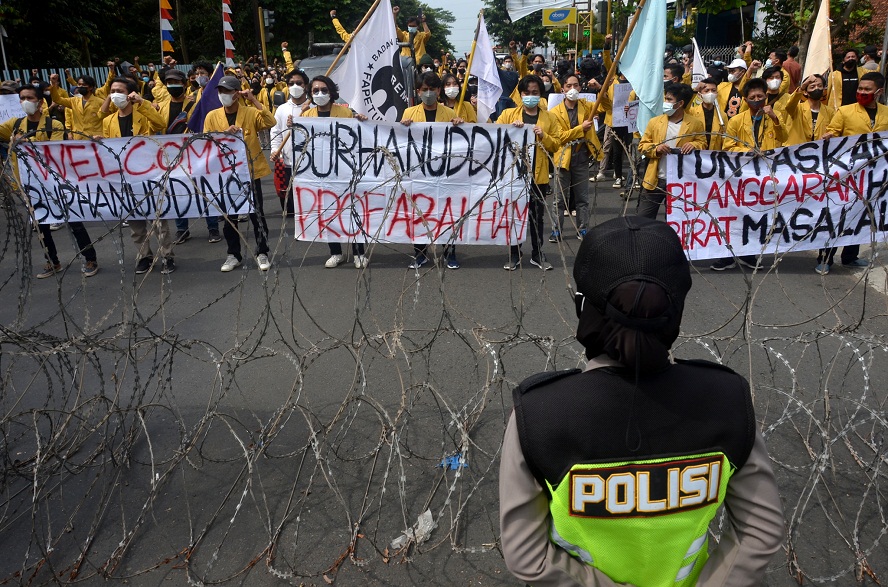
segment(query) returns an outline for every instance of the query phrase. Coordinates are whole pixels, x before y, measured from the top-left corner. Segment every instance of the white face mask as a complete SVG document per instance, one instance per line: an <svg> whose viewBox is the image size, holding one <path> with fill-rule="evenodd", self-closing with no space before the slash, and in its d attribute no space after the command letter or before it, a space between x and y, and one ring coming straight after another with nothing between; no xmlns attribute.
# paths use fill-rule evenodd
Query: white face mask
<svg viewBox="0 0 888 587"><path fill-rule="evenodd" d="M225 94L220 92L218 95L220 102L223 107L227 107L231 106L234 102L234 94Z"/></svg>
<svg viewBox="0 0 888 587"><path fill-rule="evenodd" d="M430 106L435 104L437 101L437 96L435 91L431 90L420 92L420 98L424 105Z"/></svg>
<svg viewBox="0 0 888 587"><path fill-rule="evenodd" d="M740 79L740 75L739 74L735 74L731 73L733 74L729 74L727 79L730 83L734 83L738 81Z"/></svg>
<svg viewBox="0 0 888 587"><path fill-rule="evenodd" d="M312 98L315 104L319 106L323 106L327 105L330 101L330 94L313 94Z"/></svg>
<svg viewBox="0 0 888 587"><path fill-rule="evenodd" d="M445 88L444 91L446 96L451 99L454 99L458 97L460 92L460 88L458 87L451 86Z"/></svg>
<svg viewBox="0 0 888 587"><path fill-rule="evenodd" d="M716 102L717 94L716 92L710 92L708 93L700 94L702 102L708 104L713 104Z"/></svg>
<svg viewBox="0 0 888 587"><path fill-rule="evenodd" d="M544 86L546 91L551 91L552 87L552 83L550 82L544 82Z"/></svg>
<svg viewBox="0 0 888 587"><path fill-rule="evenodd" d="M127 94L121 93L111 93L110 98L112 102L117 108L121 110L125 108L128 102Z"/></svg>
<svg viewBox="0 0 888 587"><path fill-rule="evenodd" d="M771 79L767 80L767 87L771 90L778 90L782 82L782 80L774 78L775 79Z"/></svg>
<svg viewBox="0 0 888 587"><path fill-rule="evenodd" d="M573 101L576 101L579 97L580 92L577 89L573 88L569 90L568 90L565 95L566 99Z"/></svg>
<svg viewBox="0 0 888 587"><path fill-rule="evenodd" d="M303 87L298 85L293 85L289 86L289 93L292 98L297 99L301 98L305 92Z"/></svg>
<svg viewBox="0 0 888 587"><path fill-rule="evenodd" d="M663 111L667 116L673 114L675 110L674 105L673 103L665 102L663 102Z"/></svg>
<svg viewBox="0 0 888 587"><path fill-rule="evenodd" d="M270 77L266 77L265 80L266 85L270 85L269 86L274 84L274 78Z"/></svg>
<svg viewBox="0 0 888 587"><path fill-rule="evenodd" d="M23 110L27 116L33 115L38 111L40 106L39 102L33 102L26 100L21 100L21 105Z"/></svg>
<svg viewBox="0 0 888 587"><path fill-rule="evenodd" d="M200 76L196 76L196 80L199 86L201 87L205 87L209 81L209 77L205 75L198 75Z"/></svg>
<svg viewBox="0 0 888 587"><path fill-rule="evenodd" d="M767 69L768 68L772 67L773 63L771 59L767 59L764 63L763 67Z"/></svg>

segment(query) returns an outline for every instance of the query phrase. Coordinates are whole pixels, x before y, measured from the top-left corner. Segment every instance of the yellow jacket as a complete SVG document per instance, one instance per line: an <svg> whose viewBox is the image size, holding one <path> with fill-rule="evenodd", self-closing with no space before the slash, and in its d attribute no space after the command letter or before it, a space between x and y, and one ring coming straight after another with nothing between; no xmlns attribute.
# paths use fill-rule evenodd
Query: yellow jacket
<svg viewBox="0 0 888 587"><path fill-rule="evenodd" d="M422 104L407 108L401 116L400 120L411 120L414 122L426 122L425 112ZM436 113L435 122L448 122L457 117L455 111L439 103L436 109Z"/></svg>
<svg viewBox="0 0 888 587"><path fill-rule="evenodd" d="M458 110L455 108L450 108L455 111L455 116L462 119L465 123L478 123L477 114L475 110L467 96ZM447 105L442 103L442 105ZM457 103L458 105L458 98Z"/></svg>
<svg viewBox="0 0 888 587"><path fill-rule="evenodd" d="M537 125L544 131L542 137L536 140L534 183L542 185L549 183L549 157L559 149L562 130L558 121L552 114L541 108L537 110L539 114ZM523 121L523 106L507 109L502 112L496 122L498 124L510 124L516 121Z"/></svg>
<svg viewBox="0 0 888 587"><path fill-rule="evenodd" d="M251 165L251 178L255 180L271 175L271 169L260 145L258 134L259 130L270 129L275 125L275 119L273 115L267 108L257 109L253 105L248 106L240 105L237 110L235 125L243 130L243 135ZM205 118L203 132L225 132L230 126L223 106L209 112Z"/></svg>
<svg viewBox="0 0 888 587"><path fill-rule="evenodd" d="M339 104L334 103L331 108L330 118L353 118L355 113L349 108ZM301 117L319 117L319 112L316 107L312 107L302 113Z"/></svg>
<svg viewBox="0 0 888 587"><path fill-rule="evenodd" d="M836 112L828 105L821 102L816 124L813 129L813 139L812 135L812 113L809 102L803 95L800 89L797 89L789 98L785 105L784 110L786 115L785 122L788 127L785 146L799 144L813 140L819 140L825 132L829 123Z"/></svg>
<svg viewBox="0 0 888 587"><path fill-rule="evenodd" d="M656 152L656 148L665 141L668 124L668 116L664 114L655 117L650 120L639 143L638 151L650 160L643 182L643 188L651 190L656 189L658 181L659 165L661 158ZM690 114L686 111L681 124L677 141L677 148L687 144L693 144L696 149L703 149L705 144L705 130L704 123L698 118Z"/></svg>
<svg viewBox="0 0 888 587"><path fill-rule="evenodd" d="M146 136L159 133L166 129L164 120L154 108L147 100L143 100L142 102L134 106L131 114L133 123L132 130L133 136ZM121 136L119 124L119 116L117 112L112 115L106 115L102 121L103 130L102 135L106 138L116 138Z"/></svg>
<svg viewBox="0 0 888 587"><path fill-rule="evenodd" d="M64 140L65 128L60 121L47 117L46 107L39 122L37 132L27 140L34 141ZM0 124L0 141L5 144L9 143L13 137L13 133L15 129L15 124L18 118L13 117ZM16 156L14 151L10 148L9 155L10 161L13 172L17 182L19 178L19 173ZM21 122L18 130L20 134L27 134L27 120L25 117ZM50 133L46 132L48 120L52 129Z"/></svg>
<svg viewBox="0 0 888 587"><path fill-rule="evenodd" d="M711 132L705 136L705 145L701 148L707 150L722 150L724 137L729 119L725 113L718 110L718 106L716 102L714 109ZM704 132L706 127L704 108L702 104L699 104L695 102L690 107L686 109L686 113L699 119L703 126ZM719 117L719 113L721 113L721 123Z"/></svg>
<svg viewBox="0 0 888 587"><path fill-rule="evenodd" d="M332 21L334 28L343 41L344 42L348 43L352 36L341 24L338 18L333 17Z"/></svg>
<svg viewBox="0 0 888 587"><path fill-rule="evenodd" d="M114 78L117 77L116 73L113 69L109 68L109 73L104 85L96 89L94 93L97 97L104 99L110 91L110 86ZM77 84L76 80L71 75L66 75L66 80L69 85L76 86ZM61 90L67 98L68 94L67 91Z"/></svg>
<svg viewBox="0 0 888 587"><path fill-rule="evenodd" d="M425 46L427 42L431 37L431 32L419 31L414 35L414 52L417 65L422 56L426 54L426 50ZM396 26L396 33L399 42L405 43L409 42L410 33L401 30ZM401 51L401 55L404 57L410 57L411 55L410 47L404 47Z"/></svg>
<svg viewBox="0 0 888 587"><path fill-rule="evenodd" d="M94 94L85 103L81 95L76 95L68 98L64 97L58 87L50 86L51 95L53 102L64 106L68 111L66 118L70 118L72 127L75 135L70 137L73 140L82 140L103 134L102 127L102 122L99 115L104 99Z"/></svg>
<svg viewBox="0 0 888 587"><path fill-rule="evenodd" d="M755 143L753 133L753 124L751 111L747 110L733 118L728 122L723 148L725 151L744 152L753 150ZM769 150L783 146L787 139L788 131L784 119L784 114L778 110L773 110L781 123L777 125L767 116L763 116L759 133L760 139L760 150Z"/></svg>
<svg viewBox="0 0 888 587"><path fill-rule="evenodd" d="M875 124L871 125L870 117L865 108L856 103L838 108L827 127L827 131L835 136L848 136L888 130L888 106L877 104L877 111Z"/></svg>
<svg viewBox="0 0 888 587"><path fill-rule="evenodd" d="M263 85L256 96L260 103L261 103L274 114L276 110L276 106L274 103L274 93L280 91L284 93L285 100L289 98L288 89L285 82L277 82L274 86L270 87Z"/></svg>
<svg viewBox="0 0 888 587"><path fill-rule="evenodd" d="M731 92L734 85L730 82L721 82L717 88L717 103L722 112L728 115L728 119L734 117L729 115L728 103ZM740 92L736 99L740 102L735 107L735 111L734 116L739 113L748 110L748 107ZM745 77L739 84L738 91L741 91L746 79Z"/></svg>
<svg viewBox="0 0 888 587"><path fill-rule="evenodd" d="M842 105L842 73L841 68L831 72L827 79L827 86L824 90L824 101L828 103L834 110L838 110ZM863 75L869 71L862 67L857 67L858 79Z"/></svg>
<svg viewBox="0 0 888 587"><path fill-rule="evenodd" d="M577 102L577 115L579 124L575 127L571 125L566 106L566 101L561 102L550 111L553 116L557 121L561 135L558 140L562 145L555 158L555 163L560 169L570 169L571 157L574 145L567 143L585 138L585 146L588 150L591 159L595 157L601 148L594 126L584 133L582 123L592 108L593 104L581 98Z"/></svg>

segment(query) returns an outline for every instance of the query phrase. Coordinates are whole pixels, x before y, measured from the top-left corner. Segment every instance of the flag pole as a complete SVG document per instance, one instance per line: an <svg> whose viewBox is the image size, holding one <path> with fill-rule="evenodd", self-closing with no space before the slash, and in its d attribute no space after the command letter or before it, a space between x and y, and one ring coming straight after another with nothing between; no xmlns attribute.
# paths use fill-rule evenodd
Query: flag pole
<svg viewBox="0 0 888 587"><path fill-rule="evenodd" d="M471 68L476 48L477 41L480 30L481 19L483 16L483 8L479 13L478 20L467 65L466 72L462 85L458 102L456 106L456 112L458 117L463 104L468 85L468 81L471 74Z"/></svg>
<svg viewBox="0 0 888 587"><path fill-rule="evenodd" d="M366 23L372 15L382 0L375 0L373 4L358 25L351 34L350 38L345 44L328 69L325 74L325 76L329 76L335 68L341 58L349 48L355 36Z"/></svg>
<svg viewBox="0 0 888 587"><path fill-rule="evenodd" d="M635 13L626 31L616 54L613 59L612 64L598 94L596 101L586 117L586 120L592 120L598 111L604 94L612 83L621 56L631 36L642 10L645 6L646 0L640 0Z"/></svg>

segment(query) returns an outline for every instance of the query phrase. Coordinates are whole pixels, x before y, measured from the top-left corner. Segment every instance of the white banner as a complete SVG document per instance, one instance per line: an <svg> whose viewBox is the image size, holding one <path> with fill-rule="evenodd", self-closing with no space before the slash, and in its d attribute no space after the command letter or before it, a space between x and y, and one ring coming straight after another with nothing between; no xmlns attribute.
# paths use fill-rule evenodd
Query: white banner
<svg viewBox="0 0 888 587"><path fill-rule="evenodd" d="M26 116L21 106L21 102L17 94L9 94L7 95L0 95L0 121L5 121L11 118L22 118Z"/></svg>
<svg viewBox="0 0 888 587"><path fill-rule="evenodd" d="M534 141L531 127L517 128L511 125L414 123L408 127L398 123L362 123L352 119L299 119L294 120L295 153L293 172L296 238L301 240L335 242L351 240L393 243L516 244L524 240L528 221L527 210L527 164L533 170Z"/></svg>
<svg viewBox="0 0 888 587"><path fill-rule="evenodd" d="M612 126L616 128L619 127L626 127L629 133L635 133L637 130L637 121L639 102L638 100L628 100L632 91L632 86L628 83L621 83L613 85L614 93L612 112Z"/></svg>
<svg viewBox="0 0 888 587"><path fill-rule="evenodd" d="M29 197L39 223L128 219L185 218L252 212L252 187L245 143L239 135L213 133L212 139L183 135L176 135L107 139L100 141L64 141L21 143L15 147L21 187Z"/></svg>
<svg viewBox="0 0 888 587"><path fill-rule="evenodd" d="M667 220L681 238L690 260L744 255L772 254L865 243L873 240L884 241L888 233L888 132L884 132L811 142L774 150L763 156L731 152L695 151L687 155L667 155Z"/></svg>
<svg viewBox="0 0 888 587"><path fill-rule="evenodd" d="M571 0L507 0L506 7L510 20L514 22L545 8L563 8L572 6Z"/></svg>

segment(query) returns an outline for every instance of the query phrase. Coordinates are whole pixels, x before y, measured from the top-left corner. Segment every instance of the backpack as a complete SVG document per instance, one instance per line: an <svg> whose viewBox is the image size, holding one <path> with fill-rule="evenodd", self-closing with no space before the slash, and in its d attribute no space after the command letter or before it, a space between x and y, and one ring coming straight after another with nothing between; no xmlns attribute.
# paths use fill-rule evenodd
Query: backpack
<svg viewBox="0 0 888 587"><path fill-rule="evenodd" d="M185 134L188 129L187 125L188 123L188 115L195 102L191 101L183 107L183 109L169 125L166 134Z"/></svg>

